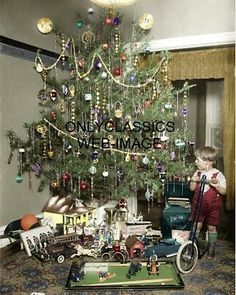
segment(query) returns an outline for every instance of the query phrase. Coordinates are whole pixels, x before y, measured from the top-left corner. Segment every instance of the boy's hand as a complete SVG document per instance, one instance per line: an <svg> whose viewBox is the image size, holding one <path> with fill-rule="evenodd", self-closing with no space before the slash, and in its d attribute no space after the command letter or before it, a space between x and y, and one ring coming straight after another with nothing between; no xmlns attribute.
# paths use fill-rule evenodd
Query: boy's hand
<svg viewBox="0 0 236 295"><path fill-rule="evenodd" d="M219 186L219 180L215 178L211 179L209 183L212 187L216 187Z"/></svg>
<svg viewBox="0 0 236 295"><path fill-rule="evenodd" d="M193 182L199 182L200 180L201 179L197 176L193 176L190 181Z"/></svg>

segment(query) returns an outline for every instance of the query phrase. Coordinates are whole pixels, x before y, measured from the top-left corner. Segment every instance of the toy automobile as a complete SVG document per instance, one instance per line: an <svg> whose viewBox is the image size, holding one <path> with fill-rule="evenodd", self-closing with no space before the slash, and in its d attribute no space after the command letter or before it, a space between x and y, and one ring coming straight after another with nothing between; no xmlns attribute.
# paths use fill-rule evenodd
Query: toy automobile
<svg viewBox="0 0 236 295"><path fill-rule="evenodd" d="M51 259L55 259L58 263L63 263L65 259L76 253L76 251L73 244L49 244L45 249Z"/></svg>
<svg viewBox="0 0 236 295"><path fill-rule="evenodd" d="M126 275L127 278L130 279L132 275L136 276L136 273L141 270L142 265L140 264L142 263L136 262L131 262L129 269Z"/></svg>

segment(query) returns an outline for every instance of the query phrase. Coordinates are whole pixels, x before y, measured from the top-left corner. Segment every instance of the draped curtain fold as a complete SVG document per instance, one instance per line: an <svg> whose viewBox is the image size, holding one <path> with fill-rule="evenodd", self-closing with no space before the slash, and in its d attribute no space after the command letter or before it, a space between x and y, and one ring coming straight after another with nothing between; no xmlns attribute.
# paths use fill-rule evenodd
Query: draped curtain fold
<svg viewBox="0 0 236 295"><path fill-rule="evenodd" d="M180 52L172 52L170 55L170 59L168 72L168 76L171 81L179 80L208 79L224 79L224 91L222 105L223 139L223 150L224 172L227 182L226 209L234 209L235 177L234 163L235 153L235 80L234 76L235 54L234 48L228 48L221 48L202 50L191 50Z"/></svg>

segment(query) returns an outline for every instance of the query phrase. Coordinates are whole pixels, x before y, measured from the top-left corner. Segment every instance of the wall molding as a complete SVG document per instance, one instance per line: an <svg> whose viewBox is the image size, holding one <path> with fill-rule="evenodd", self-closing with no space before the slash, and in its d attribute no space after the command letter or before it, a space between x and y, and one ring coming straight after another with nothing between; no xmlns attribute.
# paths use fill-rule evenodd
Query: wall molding
<svg viewBox="0 0 236 295"><path fill-rule="evenodd" d="M207 34L199 35L195 35L180 37L155 40L148 42L149 47L148 51L153 52L173 50L192 49L223 46L230 45L234 45L235 43L235 32L223 32L221 33Z"/></svg>

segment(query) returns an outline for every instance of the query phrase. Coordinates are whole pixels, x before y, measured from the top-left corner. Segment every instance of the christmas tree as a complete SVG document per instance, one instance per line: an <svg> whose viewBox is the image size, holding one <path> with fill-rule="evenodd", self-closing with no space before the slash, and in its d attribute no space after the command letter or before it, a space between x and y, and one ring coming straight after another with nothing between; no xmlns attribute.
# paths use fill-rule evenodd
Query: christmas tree
<svg viewBox="0 0 236 295"><path fill-rule="evenodd" d="M142 22L132 24L134 33L129 43L122 42L121 30L122 18L116 10L104 10L97 24L88 24L82 19L77 20L78 36L75 40L55 27L53 31L61 50L55 64L45 65L38 51L35 60L35 69L43 78L43 89L39 90L38 96L42 119L38 122L24 123L28 138L25 142L11 130L7 132L11 150L8 162L10 162L16 150L19 158L19 172L16 178L16 183L22 183L24 172L33 173L41 179L39 190L43 190L48 185L54 194L71 194L76 198L87 200L104 196L113 199L127 198L134 195L141 189L146 191L145 196L148 200L162 193L164 181L168 179L186 180L192 166L186 161L189 154L189 138L186 119L188 93L191 86L185 83L182 89L175 89L168 78L168 62L171 57L166 51L157 55L149 53L147 18ZM55 71L62 66L65 78L59 81Z"/></svg>

